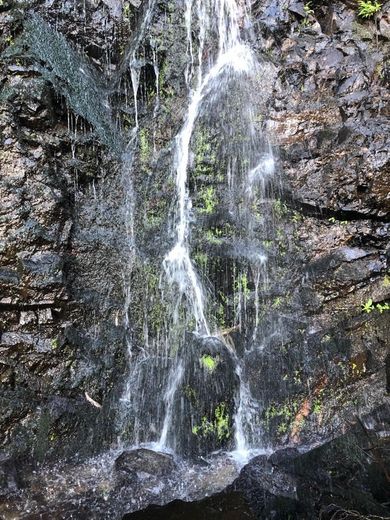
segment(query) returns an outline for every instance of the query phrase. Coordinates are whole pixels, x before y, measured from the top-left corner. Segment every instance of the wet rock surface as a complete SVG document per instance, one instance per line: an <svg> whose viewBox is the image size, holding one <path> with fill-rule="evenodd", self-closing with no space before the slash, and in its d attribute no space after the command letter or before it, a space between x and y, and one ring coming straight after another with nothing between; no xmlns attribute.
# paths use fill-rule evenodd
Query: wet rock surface
<svg viewBox="0 0 390 520"><path fill-rule="evenodd" d="M256 518L241 493L233 493L207 498L197 502L190 503L177 500L164 506L150 506L144 510L124 516L123 520L160 520L176 519L201 520L205 519L216 520L235 520L254 519Z"/></svg>
<svg viewBox="0 0 390 520"><path fill-rule="evenodd" d="M181 8L157 2L149 34L158 41L159 103L150 40L136 66L144 85L139 91L137 108L143 131L134 161L136 209L137 260L129 252L128 165L112 142L129 139L135 116L134 101L126 102L132 90L126 65L146 8L136 2L96 1L16 1L4 0L0 6L1 51L5 53L1 70L0 117L1 159L0 288L0 380L2 384L0 412L1 444L0 477L3 514L22 514L26 493L40 491L36 480L30 478L39 463L79 455L83 458L110 446L123 431L119 399L123 391L129 342L135 359L145 346L145 308L149 317L148 341L158 338L166 320L159 293L160 255L173 240L166 227L174 191L173 181L166 178L171 164L171 143L185 112L185 35ZM389 2L384 3L376 21L359 19L355 7L346 2L313 3L309 13L302 2L257 1L252 8L258 56L272 68L272 89L258 104L263 128L270 133L279 155L280 186L272 186L278 197L272 208L277 229L268 233L249 241L241 235L240 219L229 208L229 196L219 179L211 149L199 142L190 180L196 218L201 225L193 240L207 252L203 257L194 246L194 262L216 296L215 312L225 340L242 359L249 389L260 406L258 427L268 445L307 446L342 436L307 453L286 452L253 461L233 487L245 496L243 512L250 503L255 515L286 515L278 518L314 518L322 508L323 519L334 516L337 507L385 517L388 498L379 463L350 460L347 452L355 441L343 434L357 417L366 416L389 398L389 311L384 308L390 298L389 251ZM209 398L216 405L226 401L223 443L201 437L202 417L206 430L216 411L206 399L196 410L196 424L186 416L186 428L197 432L185 449L189 451L198 437L200 449L231 445L236 382L229 355L210 346L201 353L212 368L208 355L223 362L214 371L195 358L218 397ZM112 480L107 476L97 502L70 505L64 490L58 507L37 497L37 511L20 518L71 518L76 509L79 518L89 518L95 506L101 519ZM259 251L272 259L271 286L260 302L261 335L254 335L255 269L248 264ZM130 474L144 466L155 474L173 471L169 461L141 451L123 454L117 471ZM45 40L45 24L33 50L22 28L34 12L65 37L59 39L50 30L51 51L40 55L38 43ZM109 500L123 500L121 514L153 503L160 490L154 480L144 502L125 508L129 496L119 493L123 480L114 485ZM189 367L179 400L193 414L197 384ZM124 277L132 261L131 327L125 330ZM94 486L92 476L74 495L86 496ZM72 67L61 71L62 54L70 49ZM218 370L228 367L229 377L218 387ZM207 187L220 197L207 206ZM179 514L199 514L179 503ZM153 407L149 414L160 427L161 418ZM389 420L388 408L381 409L382 424ZM145 484L129 479L139 493ZM85 398L85 393L103 406L98 408ZM150 395L163 392L157 381ZM228 470L223 487L235 477ZM176 498L173 493L162 496L161 501ZM268 203L262 200L258 220ZM200 485L199 499L209 491ZM61 52L59 58L52 53L56 44ZM358 440L367 454L373 449ZM134 425L127 420L129 439ZM253 340L259 348L246 351Z"/></svg>
<svg viewBox="0 0 390 520"><path fill-rule="evenodd" d="M388 408L379 408L373 414L361 420L354 418L354 424L349 432L325 443L321 446L302 453L293 449L286 449L275 452L267 460L264 456L253 459L243 470L231 489L242 492L256 514L256 518L300 518L353 518L355 514L363 518L367 515L389 516L388 498L390 491L388 475L388 448L389 444L388 425Z"/></svg>
<svg viewBox="0 0 390 520"><path fill-rule="evenodd" d="M173 459L169 455L145 449L140 449L122 453L115 461L115 469L119 472L131 473L144 472L152 475L161 476L172 472L175 466Z"/></svg>

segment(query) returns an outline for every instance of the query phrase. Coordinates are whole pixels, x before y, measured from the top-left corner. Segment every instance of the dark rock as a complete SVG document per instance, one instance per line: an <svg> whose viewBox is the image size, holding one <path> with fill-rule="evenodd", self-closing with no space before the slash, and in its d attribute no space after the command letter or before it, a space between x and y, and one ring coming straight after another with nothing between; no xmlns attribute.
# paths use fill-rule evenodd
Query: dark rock
<svg viewBox="0 0 390 520"><path fill-rule="evenodd" d="M173 472L175 468L175 464L172 457L166 454L142 448L131 451L125 451L115 460L115 467L116 471L128 473L134 473L143 472L148 473L151 475L160 476L167 475Z"/></svg>
<svg viewBox="0 0 390 520"><path fill-rule="evenodd" d="M285 466L289 464L291 460L296 459L294 458L299 457L300 453L297 448L286 448L275 451L270 456L267 461L274 466Z"/></svg>
<svg viewBox="0 0 390 520"><path fill-rule="evenodd" d="M186 502L179 500L171 502L164 506L150 506L144 510L123 516L123 520L167 520L171 519L180 520L242 520L246 519L251 520L258 518L249 507L245 499L241 493L231 492L218 495L195 502Z"/></svg>
<svg viewBox="0 0 390 520"><path fill-rule="evenodd" d="M3 454L4 455L0 455L0 495L6 491L14 491L18 489L21 485L21 480L16 468L16 464L11 458L7 457Z"/></svg>
<svg viewBox="0 0 390 520"><path fill-rule="evenodd" d="M388 516L389 510L386 505L390 491L389 484L386 480L388 462L387 441L382 441L377 445L379 437L373 436L357 425L352 432L326 443L322 446L300 453L293 449L280 450L266 461L263 457L253 459L242 471L232 488L243 493L253 509L268 519L272 511L277 511L278 518L288 518L287 511L295 518L306 519L317 518L320 513L329 514L337 511L356 510L363 516L369 514ZM385 416L389 419L389 408L377 410L381 417ZM366 455L373 448L375 453L374 459ZM370 419L376 421L376 415L372 415ZM274 469L269 468L271 461Z"/></svg>

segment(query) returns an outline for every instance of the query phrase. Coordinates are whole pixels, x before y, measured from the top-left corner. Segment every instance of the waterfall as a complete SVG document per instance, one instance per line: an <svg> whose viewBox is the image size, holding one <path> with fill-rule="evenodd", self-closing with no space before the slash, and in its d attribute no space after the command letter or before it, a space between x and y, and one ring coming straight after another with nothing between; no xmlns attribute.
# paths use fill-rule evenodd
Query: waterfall
<svg viewBox="0 0 390 520"><path fill-rule="evenodd" d="M176 219L176 243L165 257L163 264L165 272L170 283L178 286L180 294L188 299L196 324L196 330L201 333L209 335L210 329L205 316L205 296L191 260L188 243L191 202L188 191L188 171L191 139L202 102L205 97L210 96L220 88L222 83L221 77L224 72L230 75L241 75L249 73L254 63L252 52L240 39L238 7L234 1L227 1L223 0L212 6L217 18L218 28L218 52L214 63L202 80L202 62L198 66L198 85L190 94L190 100L184 124L175 141L175 169L177 196L178 200ZM190 7L187 6L186 16L191 66L193 58L191 32L188 28L190 21ZM198 12L202 17L199 21L200 27L207 27L210 21L205 9L200 8Z"/></svg>
<svg viewBox="0 0 390 520"><path fill-rule="evenodd" d="M267 281L268 254L260 245L252 209L265 195L266 184L273 174L274 164L271 146L255 125L255 108L252 98L264 71L255 58L247 29L249 22L246 6L233 0L186 0L184 12L187 58L183 79L188 91L188 103L181 127L173 141L171 165L175 192L174 206L171 215L171 245L161 259L161 273L158 285L161 299L166 309L164 321L153 335L149 307L156 296L149 293L149 284L145 284L145 296L142 300L142 344L138 343L138 353L133 355L132 339L128 340L130 369L125 391L121 398L129 427L128 437L134 445L147 445L159 450L175 451L183 455L199 454L217 449L220 444L230 447L241 461L246 459L250 449L259 445L261 434L257 430L259 407L251 395L245 364L245 352L255 347L260 333L260 296ZM251 343L242 356L236 352L232 340L222 331L216 315L220 289L210 290L210 284L194 260L192 235L199 227L197 208L192 201L199 195L190 188L197 138L201 125L212 128L216 135L216 143L206 145L220 162L220 180L226 192L226 204L241 230L229 255L229 280L223 283L227 292L219 303L219 313L226 314L232 330L245 331L251 327ZM136 50L140 40L136 39L135 46L129 48L128 57L135 107L135 127L132 133L146 139L136 98L140 79ZM157 42L150 38L152 62L156 83L156 97L154 101L153 120L156 125L161 99ZM248 318L249 277L253 286L254 317ZM125 316L135 302L128 289ZM147 262L144 258L138 268L143 277ZM153 152L157 155L155 127L153 133ZM130 322L126 321L126 330L131 338ZM211 432L218 438L218 442L209 439ZM230 425L232 436L224 430Z"/></svg>
<svg viewBox="0 0 390 520"><path fill-rule="evenodd" d="M195 332L209 337L211 328L207 318L207 299L200 277L195 268L190 256L190 228L192 205L188 185L188 178L191 156L191 142L199 115L204 104L217 99L234 81L245 84L250 76L259 72L253 53L249 45L243 40L241 27L247 24L246 10L234 0L215 0L209 3L204 0L197 0L196 11L199 25L197 76L194 88L190 87L188 108L183 125L174 142L175 157L174 162L174 170L177 198L175 217L175 243L163 260L163 269L170 286L178 289L178 298L185 301L195 322ZM235 434L236 452L245 458L247 451L247 440L245 430L251 420L250 411L253 407L249 389L245 381L240 361L236 357L236 373L240 381L235 418ZM259 184L264 188L266 178L273 175L274 163L271 150L268 144L258 160L258 151L247 161L250 166L246 173L246 201L249 206L254 200ZM167 441L167 434L172 417L173 403L177 389L183 376L183 363L177 359L170 374L168 390L165 395L166 413L159 446L164 446ZM193 4L192 0L187 0L185 14L188 60L185 76L187 85L190 84L195 66L194 59L194 45L192 40ZM258 295L260 279L266 260L266 256L260 253L253 264L261 266L256 271L256 323L254 331L255 336L258 323ZM247 129L254 150L258 146L252 120ZM209 52L207 63L203 58L205 44L217 47L214 58ZM252 118L251 107L245 107L248 112ZM228 171L228 177L231 181L232 171Z"/></svg>

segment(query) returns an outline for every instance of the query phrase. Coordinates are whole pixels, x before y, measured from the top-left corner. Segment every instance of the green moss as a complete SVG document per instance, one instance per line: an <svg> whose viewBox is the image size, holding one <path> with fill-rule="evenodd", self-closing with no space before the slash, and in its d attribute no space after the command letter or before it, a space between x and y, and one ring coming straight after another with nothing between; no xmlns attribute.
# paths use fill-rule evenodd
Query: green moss
<svg viewBox="0 0 390 520"><path fill-rule="evenodd" d="M312 410L314 414L320 414L322 410L322 403L320 399L316 399L313 404L313 406Z"/></svg>
<svg viewBox="0 0 390 520"><path fill-rule="evenodd" d="M217 202L216 193L214 187L210 186L201 190L200 195L201 202L202 206L199 210L200 213L211 214L214 212Z"/></svg>
<svg viewBox="0 0 390 520"><path fill-rule="evenodd" d="M241 273L235 278L234 285L235 292L242 293L246 299L250 296L250 292L248 278L247 274L244 272L245 273Z"/></svg>
<svg viewBox="0 0 390 520"><path fill-rule="evenodd" d="M293 399L289 399L283 403L278 404L272 403L268 406L264 412L265 421L268 425L272 420L277 420L279 426L283 431L285 433L298 412L300 404L297 400Z"/></svg>
<svg viewBox="0 0 390 520"><path fill-rule="evenodd" d="M192 428L192 433L197 436L206 437L211 435L215 435L220 442L226 440L230 437L231 433L229 422L229 415L227 411L226 403L223 402L218 405L215 410L214 415L214 419L211 421L205 416L202 417L200 425L194 425Z"/></svg>
<svg viewBox="0 0 390 520"><path fill-rule="evenodd" d="M196 133L195 144L195 166L194 173L197 178L206 176L210 176L217 177L214 173L216 160L216 156L214 152L213 154L211 143L211 137L207 129L202 128Z"/></svg>
<svg viewBox="0 0 390 520"><path fill-rule="evenodd" d="M286 204L279 199L276 199L273 203L273 210L276 217L280 219L287 216L288 212L288 208Z"/></svg>
<svg viewBox="0 0 390 520"><path fill-rule="evenodd" d="M129 2L125 2L123 5L122 15L124 20L128 21L132 18L133 14L131 11Z"/></svg>
<svg viewBox="0 0 390 520"><path fill-rule="evenodd" d="M270 249L272 247L273 241L271 240L264 240L263 242L262 240L262 245L263 245L265 249Z"/></svg>
<svg viewBox="0 0 390 520"><path fill-rule="evenodd" d="M207 270L208 258L207 254L199 251L194 256L194 260L201 270Z"/></svg>
<svg viewBox="0 0 390 520"><path fill-rule="evenodd" d="M222 403L215 409L215 417L216 433L219 441L229 438L230 434L229 421L229 415L226 408L226 403Z"/></svg>
<svg viewBox="0 0 390 520"><path fill-rule="evenodd" d="M217 357L214 357L210 355L209 355L204 354L200 359L202 365L210 372L214 372L218 364L219 360Z"/></svg>
<svg viewBox="0 0 390 520"><path fill-rule="evenodd" d="M281 307L283 303L283 298L279 297L276 297L273 302L272 304L272 308L276 309Z"/></svg>
<svg viewBox="0 0 390 520"><path fill-rule="evenodd" d="M187 385L186 385L184 389L184 393L187 398L191 403L194 407L195 406L198 404L198 399L196 391L191 386Z"/></svg>
<svg viewBox="0 0 390 520"><path fill-rule="evenodd" d="M211 244L218 245L222 243L222 241L223 231L219 228L215 228L213 229L208 229L206 232L205 237L207 241Z"/></svg>

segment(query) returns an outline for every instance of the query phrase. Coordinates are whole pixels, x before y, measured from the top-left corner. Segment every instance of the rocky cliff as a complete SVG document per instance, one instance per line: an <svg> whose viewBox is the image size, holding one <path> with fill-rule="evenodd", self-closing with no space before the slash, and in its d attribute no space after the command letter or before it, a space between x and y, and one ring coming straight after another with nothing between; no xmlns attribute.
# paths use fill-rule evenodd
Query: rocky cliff
<svg viewBox="0 0 390 520"><path fill-rule="evenodd" d="M4 451L0 476L6 495L24 484L16 466L96 455L114 444L118 438L134 439L133 415L120 404L129 376L129 359L141 355L146 344L158 349L170 326L169 309L160 294L161 255L173 241L168 224L175 194L174 181L169 175L173 143L187 107L184 6L176 2L141 3L116 0L0 0L1 54L0 132L1 140L0 314L1 446ZM388 440L390 374L389 161L390 3L384 3L375 17L362 19L354 2L302 2L267 0L253 2L250 32L254 49L263 66L262 93L247 89L255 101L257 126L271 139L278 172L255 211L252 243L242 231L243 209L239 194L232 202L223 173L224 158L217 146L222 131L210 113L201 115L194 141L189 189L194 203L193 260L214 297L210 310L218 329L242 360L250 392L260 407L254 428L262 432L263 446L312 446L342 435L362 418L381 416L372 433ZM199 440L205 432L184 425L193 439L183 452L232 447L235 380L230 376L215 404L227 401L226 433L214 439ZM189 377L181 395L189 414L200 422L207 412L195 396L203 383ZM271 260L268 276L271 281L258 299L253 254L262 249ZM156 382L142 413L158 426L162 420L151 398L163 390ZM238 118L233 91L223 121ZM160 381L153 364L146 367ZM144 374L139 373L137 383L142 385Z"/></svg>

